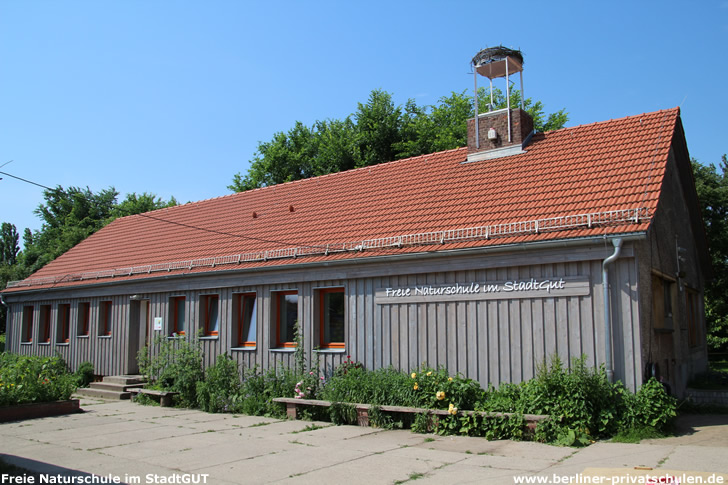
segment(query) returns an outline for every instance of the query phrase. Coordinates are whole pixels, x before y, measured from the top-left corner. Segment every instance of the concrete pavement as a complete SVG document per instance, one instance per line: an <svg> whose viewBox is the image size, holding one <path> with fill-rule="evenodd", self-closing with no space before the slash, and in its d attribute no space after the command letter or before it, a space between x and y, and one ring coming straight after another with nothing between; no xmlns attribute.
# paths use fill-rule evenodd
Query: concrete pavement
<svg viewBox="0 0 728 485"><path fill-rule="evenodd" d="M728 416L697 416L681 424L681 436L632 444L600 442L583 449L557 447L530 442L488 441L481 438L435 436L352 426L336 426L323 422L291 421L227 414L209 414L192 410L143 406L127 401L82 400L81 407L86 411L80 414L0 424L0 456L7 462L42 474L47 483L63 483L57 475L75 476L76 483L189 483L228 484L284 483L308 483L387 484L415 482L419 485L460 483L495 484L535 483L571 483L645 483L645 476L677 476L688 483L728 483Z"/></svg>

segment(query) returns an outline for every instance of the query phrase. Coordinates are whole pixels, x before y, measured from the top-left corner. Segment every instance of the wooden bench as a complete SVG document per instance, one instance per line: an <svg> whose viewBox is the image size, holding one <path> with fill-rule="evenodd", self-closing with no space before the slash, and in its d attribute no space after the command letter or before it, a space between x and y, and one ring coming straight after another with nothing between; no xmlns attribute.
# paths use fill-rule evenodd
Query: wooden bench
<svg viewBox="0 0 728 485"><path fill-rule="evenodd" d="M450 414L448 410L444 409L433 409L385 405L377 406L369 404L355 403L340 403L351 406L356 410L357 420L357 424L361 426L369 426L369 413L370 409L375 407L384 412L439 415L446 416ZM273 398L274 402L282 403L286 405L286 412L288 419L297 419L297 406L309 406L330 407L333 403L329 401L319 400L313 400L290 398ZM524 414L523 417L529 430L534 431L539 422L548 419L549 415L540 415ZM457 416L476 415L483 416L504 417L517 416L513 413L469 411L458 411Z"/></svg>
<svg viewBox="0 0 728 485"><path fill-rule="evenodd" d="M144 394L154 396L160 398L160 407L171 407L173 403L173 397L180 393L173 391L165 391L149 389L141 388L132 388L127 391L136 394Z"/></svg>

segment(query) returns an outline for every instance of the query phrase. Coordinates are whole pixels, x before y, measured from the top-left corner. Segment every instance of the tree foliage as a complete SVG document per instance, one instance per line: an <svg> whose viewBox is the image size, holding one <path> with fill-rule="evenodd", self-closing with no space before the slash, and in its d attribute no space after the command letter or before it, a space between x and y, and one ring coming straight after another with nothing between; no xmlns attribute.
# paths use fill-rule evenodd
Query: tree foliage
<svg viewBox="0 0 728 485"><path fill-rule="evenodd" d="M276 132L270 141L260 142L247 174L235 174L229 190L242 191L379 163L466 146L467 140L467 119L474 116L473 97L465 91L440 98L434 106L420 106L410 98L403 107L395 104L390 93L374 89L365 103L358 103L354 113L342 120L316 121L310 128L299 121L287 132ZM542 102L526 98L524 108L532 115L536 131L548 131L563 127L569 118L564 109L546 115ZM493 92L494 109L506 107L506 96L496 88ZM490 93L482 88L479 92L479 106L484 107L490 103ZM511 106L520 105L520 92L512 91Z"/></svg>
<svg viewBox="0 0 728 485"><path fill-rule="evenodd" d="M706 317L708 328L708 344L711 350L724 352L728 351L728 296L724 290L728 285L728 158L724 153L720 165L720 172L714 164L706 166L693 160L693 171L709 247L713 274L712 280L707 284L705 292L705 301Z"/></svg>
<svg viewBox="0 0 728 485"><path fill-rule="evenodd" d="M0 233L0 289L4 289L8 281L19 280L25 278L107 224L119 217L136 214L178 204L173 197L168 201L164 201L152 194L144 193L140 195L130 192L122 202L117 202L118 192L112 187L94 193L88 188L70 187L66 189L59 186L44 191L44 200L34 212L43 221L40 231L33 232L27 228L23 231L23 250L19 251L19 235L15 225L3 221ZM0 305L0 333L4 332L6 319L5 308Z"/></svg>

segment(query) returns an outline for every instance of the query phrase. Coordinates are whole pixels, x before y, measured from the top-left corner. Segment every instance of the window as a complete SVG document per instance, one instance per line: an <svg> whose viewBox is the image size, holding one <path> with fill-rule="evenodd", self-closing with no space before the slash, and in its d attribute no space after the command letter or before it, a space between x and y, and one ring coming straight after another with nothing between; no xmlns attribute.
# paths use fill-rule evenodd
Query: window
<svg viewBox="0 0 728 485"><path fill-rule="evenodd" d="M70 317L70 304L60 304L58 307L57 319L56 336L56 343L69 343Z"/></svg>
<svg viewBox="0 0 728 485"><path fill-rule="evenodd" d="M653 273L652 280L653 316L653 327L658 330L673 331L674 306L676 286L674 281L667 279Z"/></svg>
<svg viewBox="0 0 728 485"><path fill-rule="evenodd" d="M217 336L218 332L219 318L218 319L219 295L202 295L200 298L200 319L202 323L205 336Z"/></svg>
<svg viewBox="0 0 728 485"><path fill-rule="evenodd" d="M22 316L22 327L21 334L22 342L32 342L32 327L34 306L24 306Z"/></svg>
<svg viewBox="0 0 728 485"><path fill-rule="evenodd" d="M257 298L255 293L234 294L233 313L233 329L234 333L233 340L234 344L239 347L256 347Z"/></svg>
<svg viewBox="0 0 728 485"><path fill-rule="evenodd" d="M696 346L699 344L700 328L700 317L699 294L697 291L691 289L687 289L686 294L686 302L689 346Z"/></svg>
<svg viewBox="0 0 728 485"><path fill-rule="evenodd" d="M185 296L170 297L170 320L171 324L170 333L171 336L179 335L182 336L186 334L185 302Z"/></svg>
<svg viewBox="0 0 728 485"><path fill-rule="evenodd" d="M333 349L339 348L343 349L345 345L345 295L344 288L330 288L318 290L318 310L320 341L320 347L324 349L328 348Z"/></svg>
<svg viewBox="0 0 728 485"><path fill-rule="evenodd" d="M78 306L77 323L77 336L82 337L86 337L89 335L90 321L90 302L80 302Z"/></svg>
<svg viewBox="0 0 728 485"><path fill-rule="evenodd" d="M274 292L275 309L274 314L275 318L276 340L278 347L296 347L295 336L295 330L298 317L298 294L296 290L291 291Z"/></svg>
<svg viewBox="0 0 728 485"><path fill-rule="evenodd" d="M50 343L51 339L51 305L41 305L40 310L40 318L39 339L39 343Z"/></svg>
<svg viewBox="0 0 728 485"><path fill-rule="evenodd" d="M111 336L112 330L111 326L112 320L111 321L112 311L112 301L101 301L99 305L99 336Z"/></svg>

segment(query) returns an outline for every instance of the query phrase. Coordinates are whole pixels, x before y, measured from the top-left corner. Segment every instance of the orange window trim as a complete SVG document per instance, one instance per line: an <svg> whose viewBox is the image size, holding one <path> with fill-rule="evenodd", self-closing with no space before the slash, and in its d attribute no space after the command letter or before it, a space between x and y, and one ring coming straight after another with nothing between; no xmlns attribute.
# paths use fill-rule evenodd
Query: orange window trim
<svg viewBox="0 0 728 485"><path fill-rule="evenodd" d="M341 286L336 288L327 288L319 290L319 325L320 347L324 349L341 349L345 348L345 342L325 342L325 295L332 293L344 293L345 289Z"/></svg>
<svg viewBox="0 0 728 485"><path fill-rule="evenodd" d="M214 305L219 303L219 295L202 295L205 302L204 307L204 331L206 336L218 336L218 330L210 330L210 316L213 303ZM219 313L218 315L218 326L219 324Z"/></svg>
<svg viewBox="0 0 728 485"><path fill-rule="evenodd" d="M111 315L112 301L101 301L100 304L100 309L101 315L99 316L101 325L100 324L99 334L103 336L109 336L112 334L111 327Z"/></svg>
<svg viewBox="0 0 728 485"><path fill-rule="evenodd" d="M89 336L90 310L90 304L87 302L81 302L79 305L79 312L81 312L81 317L80 315L81 321L82 331L81 336Z"/></svg>
<svg viewBox="0 0 728 485"><path fill-rule="evenodd" d="M172 322L173 326L172 333L178 335L183 336L187 333L183 330L179 331L178 326L178 318L179 320L178 307L179 301L185 301L185 296L179 296L177 297L172 297L173 311L173 315Z"/></svg>
<svg viewBox="0 0 728 485"><path fill-rule="evenodd" d="M43 319L43 341L46 343L50 343L51 339L50 331L51 323L51 318L50 311L51 313L50 305L43 305L41 310L41 314Z"/></svg>
<svg viewBox="0 0 728 485"><path fill-rule="evenodd" d="M257 294L253 292L241 293L236 295L237 300L237 307L238 313L236 317L237 319L237 344L242 347L255 347L257 343L255 340L251 341L242 340L247 336L245 330L245 323L246 307L245 305L246 297L251 297L255 300L257 298Z"/></svg>
<svg viewBox="0 0 728 485"><path fill-rule="evenodd" d="M59 305L59 311L61 330L61 340L66 343L69 342L69 329L70 309L70 305L66 304L61 304L63 305Z"/></svg>
<svg viewBox="0 0 728 485"><path fill-rule="evenodd" d="M291 291L284 291L276 292L276 336L277 346L280 348L294 348L297 346L295 341L282 342L280 333L281 333L281 322L280 318L281 314L281 303L286 295L298 295L298 290L293 290Z"/></svg>

